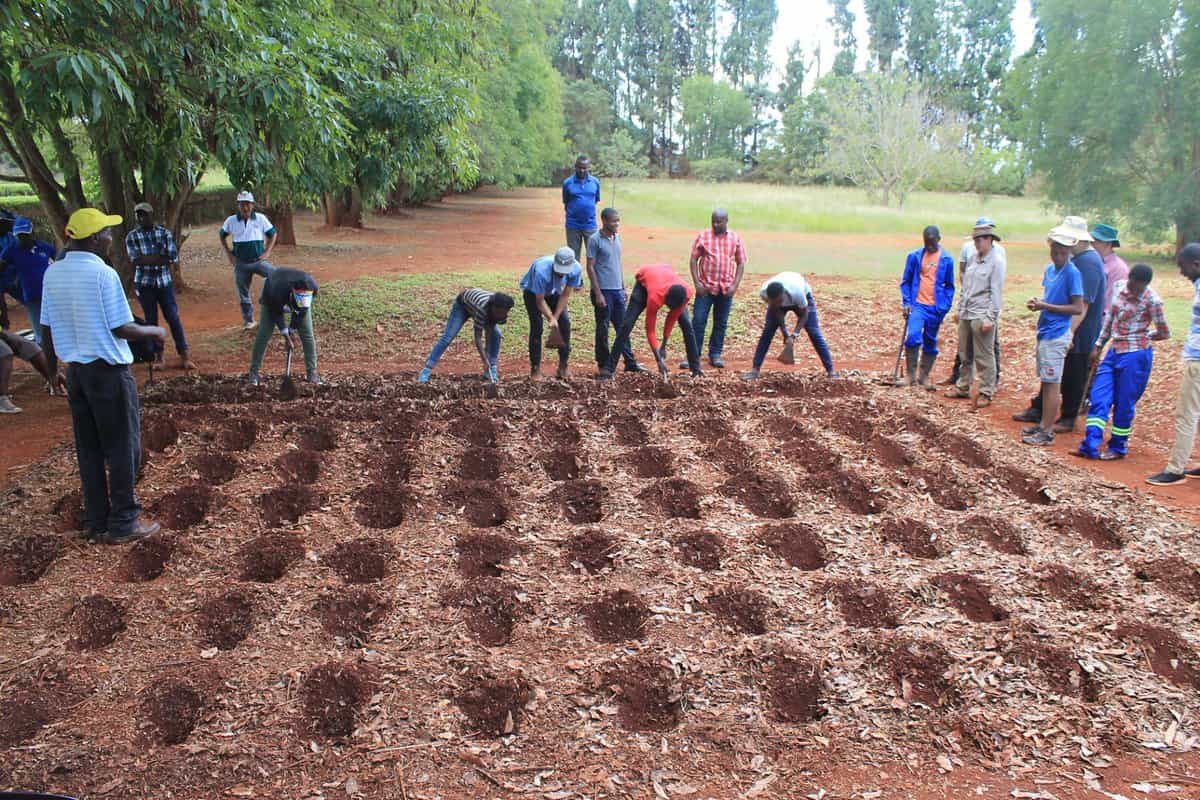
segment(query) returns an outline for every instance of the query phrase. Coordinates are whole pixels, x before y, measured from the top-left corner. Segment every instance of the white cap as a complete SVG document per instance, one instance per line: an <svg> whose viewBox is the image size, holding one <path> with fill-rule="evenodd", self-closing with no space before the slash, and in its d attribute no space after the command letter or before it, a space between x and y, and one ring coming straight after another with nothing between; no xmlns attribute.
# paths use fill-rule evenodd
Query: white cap
<svg viewBox="0 0 1200 800"><path fill-rule="evenodd" d="M244 190L239 192L236 198L236 202L247 202L254 203L255 201L253 194L249 191Z"/></svg>

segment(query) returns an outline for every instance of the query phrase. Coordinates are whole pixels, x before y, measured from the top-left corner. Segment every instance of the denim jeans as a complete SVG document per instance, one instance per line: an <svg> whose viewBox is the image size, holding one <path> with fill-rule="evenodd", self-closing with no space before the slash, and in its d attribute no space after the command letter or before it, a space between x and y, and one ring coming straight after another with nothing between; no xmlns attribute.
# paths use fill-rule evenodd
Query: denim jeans
<svg viewBox="0 0 1200 800"><path fill-rule="evenodd" d="M833 372L832 357L827 343L820 328L816 304L810 292L807 296L807 317L804 329L827 374ZM753 359L753 369L760 369L780 326L779 318L773 310L767 309L763 329Z"/></svg>
<svg viewBox="0 0 1200 800"><path fill-rule="evenodd" d="M170 329L177 353L184 354L188 352L188 347L179 315L173 283L163 287L149 286L135 286L136 293L148 325L154 326L158 325L158 308L162 308L164 318ZM154 342L155 352L161 352L163 348L162 344Z"/></svg>
<svg viewBox="0 0 1200 800"><path fill-rule="evenodd" d="M458 335L463 327L471 318L470 313L456 297L453 304L441 338L437 341L425 363L426 368L432 370L436 365L445 351ZM502 333L498 325L490 325L485 328L486 344L486 352L489 364L493 368L497 368L499 355L501 347Z"/></svg>
<svg viewBox="0 0 1200 800"><path fill-rule="evenodd" d="M602 307L593 304L595 316L595 357L597 366L602 368L608 362L610 353L609 344L609 330L610 322L614 332L619 331L627 312L627 300L624 288L615 290L602 290L606 305ZM637 363L628 339L621 353L627 368Z"/></svg>
<svg viewBox="0 0 1200 800"><path fill-rule="evenodd" d="M531 368L540 369L542 358L543 343L542 338L545 320L537 304L535 294L526 290L523 294L523 300L529 319L529 329L528 344ZM571 348L570 341L571 331L569 313L569 309L564 308L559 317L558 326L565 345L559 349L559 366L567 364ZM555 311L562 300L562 295L544 295L545 302L551 311Z"/></svg>
<svg viewBox="0 0 1200 800"><path fill-rule="evenodd" d="M631 294L624 320L618 331L617 336L607 362L602 368L610 374L615 371L617 357L623 348L628 345L633 329L646 307L648 298L647 292L641 284L637 284ZM678 320L678 325L682 333L689 366L693 370L699 369L699 354L693 323L685 307ZM659 345L665 350L666 341L662 340ZM665 306L659 311L660 315L666 310Z"/></svg>
<svg viewBox="0 0 1200 800"><path fill-rule="evenodd" d="M136 525L141 507L136 500L134 490L141 453L139 407L136 383L129 366L113 366L99 359L85 364L71 363L67 371L68 402L71 414L87 524L90 532L127 533Z"/></svg>
<svg viewBox="0 0 1200 800"><path fill-rule="evenodd" d="M250 289L253 276L258 275L265 279L270 275L274 268L269 262L260 259L254 262L246 262L236 261L233 268L239 301L244 323L253 323L253 307L250 295Z"/></svg>
<svg viewBox="0 0 1200 800"><path fill-rule="evenodd" d="M260 304L260 319L252 348L250 372L256 375L260 370L265 352L275 329L282 328L282 318L273 321L272 314L265 304ZM293 317L292 323L301 340L306 371L310 375L315 374L317 369L317 349L313 324L313 309L309 308L298 320Z"/></svg>
<svg viewBox="0 0 1200 800"><path fill-rule="evenodd" d="M697 352L704 353L704 340L710 312L713 311L713 328L708 347L708 355L711 360L722 356L727 326L733 303L733 296L729 294L705 294L696 296L693 305L693 325L696 337Z"/></svg>

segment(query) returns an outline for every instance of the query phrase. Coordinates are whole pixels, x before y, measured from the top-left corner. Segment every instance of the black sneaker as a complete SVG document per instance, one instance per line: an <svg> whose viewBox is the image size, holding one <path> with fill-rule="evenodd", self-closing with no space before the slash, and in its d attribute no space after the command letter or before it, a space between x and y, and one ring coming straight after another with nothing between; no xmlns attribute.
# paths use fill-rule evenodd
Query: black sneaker
<svg viewBox="0 0 1200 800"><path fill-rule="evenodd" d="M1200 478L1200 468L1192 468L1194 469L1189 469L1184 472L1185 477L1190 478Z"/></svg>
<svg viewBox="0 0 1200 800"><path fill-rule="evenodd" d="M1154 485L1170 485L1182 482L1186 480L1185 474L1177 473L1172 473L1164 470L1164 471L1146 478L1146 483Z"/></svg>
<svg viewBox="0 0 1200 800"><path fill-rule="evenodd" d="M1025 435L1021 438L1024 443L1036 446L1049 446L1053 444L1055 440L1055 433L1040 428L1034 432Z"/></svg>
<svg viewBox="0 0 1200 800"><path fill-rule="evenodd" d="M1031 407L1019 413L1013 415L1012 420L1020 422L1032 422L1036 423L1041 421L1041 412Z"/></svg>
<svg viewBox="0 0 1200 800"><path fill-rule="evenodd" d="M119 533L106 533L96 540L104 544L117 545L127 543L153 535L161 529L161 525L156 522L147 522L140 519L131 530Z"/></svg>
<svg viewBox="0 0 1200 800"><path fill-rule="evenodd" d="M630 373L648 374L650 370L641 364L636 362L633 362L625 365L624 371Z"/></svg>
<svg viewBox="0 0 1200 800"><path fill-rule="evenodd" d="M724 369L726 365L722 357L721 356L709 357L709 362L712 367L719 369Z"/></svg>

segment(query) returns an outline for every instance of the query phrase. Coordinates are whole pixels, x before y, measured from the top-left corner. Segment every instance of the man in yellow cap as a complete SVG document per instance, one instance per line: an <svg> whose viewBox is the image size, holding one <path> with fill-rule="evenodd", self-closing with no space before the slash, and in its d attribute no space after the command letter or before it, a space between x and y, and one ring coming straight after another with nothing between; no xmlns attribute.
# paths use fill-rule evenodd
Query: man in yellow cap
<svg viewBox="0 0 1200 800"><path fill-rule="evenodd" d="M86 207L73 213L67 223L65 255L45 273L41 314L45 340L52 345L60 360L67 364L67 395L72 417L84 502L88 538L98 542L117 545L157 533L160 524L142 520L134 489L141 451L137 386L130 368L134 358L127 341L153 339L160 347L167 337L164 328L136 324L117 273L105 260L112 246L111 226L122 224L122 217Z"/></svg>

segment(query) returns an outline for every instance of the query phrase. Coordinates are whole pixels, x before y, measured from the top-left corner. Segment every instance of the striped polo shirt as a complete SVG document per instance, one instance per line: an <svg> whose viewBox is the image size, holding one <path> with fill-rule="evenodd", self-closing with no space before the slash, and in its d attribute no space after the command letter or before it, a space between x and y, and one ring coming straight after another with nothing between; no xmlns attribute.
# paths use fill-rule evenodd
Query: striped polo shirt
<svg viewBox="0 0 1200 800"><path fill-rule="evenodd" d="M265 238L275 235L276 229L264 214L253 211L249 219L243 219L237 214L229 216L220 229L220 235L222 239L226 236L232 236L232 248L236 261L243 263L252 263L258 261L265 250Z"/></svg>
<svg viewBox="0 0 1200 800"><path fill-rule="evenodd" d="M41 313L41 323L51 329L55 352L63 362L85 364L101 359L112 365L133 364L133 355L126 341L113 335L112 330L133 322L134 318L117 272L96 255L82 251L68 251L64 256L49 267L44 276Z"/></svg>
<svg viewBox="0 0 1200 800"><path fill-rule="evenodd" d="M487 307L495 294L478 288L470 288L461 292L457 299L473 318L476 327L485 327L489 324Z"/></svg>

